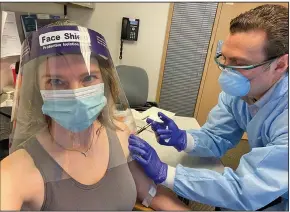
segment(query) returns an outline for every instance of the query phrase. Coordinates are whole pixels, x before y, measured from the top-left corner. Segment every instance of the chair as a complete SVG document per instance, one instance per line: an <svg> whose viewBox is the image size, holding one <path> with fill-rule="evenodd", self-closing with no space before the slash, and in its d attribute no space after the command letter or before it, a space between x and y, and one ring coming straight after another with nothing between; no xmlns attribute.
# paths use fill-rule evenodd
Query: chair
<svg viewBox="0 0 290 212"><path fill-rule="evenodd" d="M120 65L116 67L116 69L126 96L128 100L130 107L137 110L138 111L144 111L153 106L158 107L157 103L153 102L147 102L149 85L149 81L148 76L145 70L139 67L123 65Z"/></svg>

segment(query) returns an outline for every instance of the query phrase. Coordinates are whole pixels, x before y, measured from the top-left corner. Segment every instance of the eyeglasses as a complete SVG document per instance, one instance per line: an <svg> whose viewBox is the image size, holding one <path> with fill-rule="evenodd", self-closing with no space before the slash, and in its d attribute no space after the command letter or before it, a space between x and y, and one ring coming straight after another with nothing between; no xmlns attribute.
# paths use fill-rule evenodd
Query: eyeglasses
<svg viewBox="0 0 290 212"><path fill-rule="evenodd" d="M263 62L256 64L252 65L240 66L235 66L225 65L226 60L224 56L221 53L217 55L214 59L216 63L219 67L224 69L226 68L235 69L239 69L248 70L256 68L265 64L269 63L273 61L279 57L281 56L279 56L273 57Z"/></svg>

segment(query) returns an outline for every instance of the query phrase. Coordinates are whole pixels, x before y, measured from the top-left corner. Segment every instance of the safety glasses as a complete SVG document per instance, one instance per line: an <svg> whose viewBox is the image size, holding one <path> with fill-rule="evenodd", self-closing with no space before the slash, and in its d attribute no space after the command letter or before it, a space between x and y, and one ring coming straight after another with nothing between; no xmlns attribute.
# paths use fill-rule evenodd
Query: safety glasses
<svg viewBox="0 0 290 212"><path fill-rule="evenodd" d="M281 56L277 56L269 59L263 62L257 64L244 66L235 66L225 65L226 60L224 56L221 53L217 55L214 59L216 63L219 67L219 68L226 69L235 69L250 70L261 66L265 64L270 63L279 57Z"/></svg>

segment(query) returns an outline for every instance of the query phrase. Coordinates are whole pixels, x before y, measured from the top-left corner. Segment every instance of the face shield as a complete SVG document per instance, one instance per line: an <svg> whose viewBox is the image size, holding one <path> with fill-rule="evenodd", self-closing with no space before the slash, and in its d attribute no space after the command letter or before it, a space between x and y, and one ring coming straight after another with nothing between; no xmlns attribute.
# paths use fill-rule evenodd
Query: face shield
<svg viewBox="0 0 290 212"><path fill-rule="evenodd" d="M52 149L59 159L58 164L67 164L69 157L65 153L78 152L84 156L95 153L94 143L101 139L110 140L121 140L115 131L135 133L136 126L125 95L121 85L104 38L101 34L89 29L78 26L51 26L32 33L23 43L19 74L17 80L14 104L12 111L13 129L10 141L10 153L32 142L38 142L50 154L47 148ZM110 168L121 164L110 164ZM119 160L119 163L124 163L128 161ZM113 133L108 134L108 130Z"/></svg>

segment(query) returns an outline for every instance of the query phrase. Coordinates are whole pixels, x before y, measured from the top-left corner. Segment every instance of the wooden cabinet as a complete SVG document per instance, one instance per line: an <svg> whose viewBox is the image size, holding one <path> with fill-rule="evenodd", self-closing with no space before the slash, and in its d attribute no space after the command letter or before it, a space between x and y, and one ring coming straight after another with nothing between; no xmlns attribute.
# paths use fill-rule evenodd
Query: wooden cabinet
<svg viewBox="0 0 290 212"><path fill-rule="evenodd" d="M217 44L219 40L224 40L229 32L230 20L242 13L265 3L219 3L217 11L214 25L212 33L208 52L203 74L196 106L195 109L194 116L198 121L201 126L206 122L208 114L213 107L217 104L218 100L218 96L221 91L221 89L218 83L218 78L220 74L221 70L219 69L214 61L214 59L216 52ZM288 7L288 3L276 3L276 2L272 4L280 4L284 6ZM248 139L245 135L243 138ZM271 4L270 2L266 4Z"/></svg>

